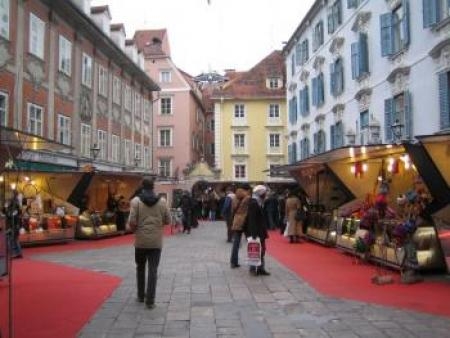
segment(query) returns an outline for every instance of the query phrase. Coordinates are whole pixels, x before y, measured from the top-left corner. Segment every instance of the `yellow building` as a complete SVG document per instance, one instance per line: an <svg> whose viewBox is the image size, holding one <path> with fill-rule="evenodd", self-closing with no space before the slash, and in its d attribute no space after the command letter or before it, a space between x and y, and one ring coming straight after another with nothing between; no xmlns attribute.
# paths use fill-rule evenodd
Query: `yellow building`
<svg viewBox="0 0 450 338"><path fill-rule="evenodd" d="M214 105L215 158L215 168L220 170L220 181L227 181L269 182L274 179L269 176L268 170L273 166L285 164L287 159L286 128L286 99L284 61L280 51L274 51L251 69L245 72L228 71L226 75L229 80L213 92L212 98Z"/></svg>

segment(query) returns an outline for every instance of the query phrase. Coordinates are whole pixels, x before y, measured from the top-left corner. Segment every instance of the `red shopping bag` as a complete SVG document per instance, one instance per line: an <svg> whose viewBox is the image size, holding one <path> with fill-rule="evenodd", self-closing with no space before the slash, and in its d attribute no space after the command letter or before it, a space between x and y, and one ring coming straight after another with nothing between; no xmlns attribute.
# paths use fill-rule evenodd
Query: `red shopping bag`
<svg viewBox="0 0 450 338"><path fill-rule="evenodd" d="M259 238L258 236L255 240L251 237L247 238L248 242L247 243L247 262L249 266L261 266L261 243Z"/></svg>

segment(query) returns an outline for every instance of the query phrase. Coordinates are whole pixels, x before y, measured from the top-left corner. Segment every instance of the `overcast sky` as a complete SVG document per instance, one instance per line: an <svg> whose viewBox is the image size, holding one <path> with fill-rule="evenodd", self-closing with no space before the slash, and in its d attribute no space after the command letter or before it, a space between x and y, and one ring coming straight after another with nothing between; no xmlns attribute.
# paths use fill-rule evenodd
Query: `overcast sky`
<svg viewBox="0 0 450 338"><path fill-rule="evenodd" d="M314 0L208 0L188 0L93 0L91 5L109 5L113 23L125 23L127 38L132 38L135 30L164 28L168 30L172 59L178 67L192 75L197 75L202 72L213 70L223 73L224 69L248 70L275 49L282 49L282 42L289 39L312 4Z"/></svg>

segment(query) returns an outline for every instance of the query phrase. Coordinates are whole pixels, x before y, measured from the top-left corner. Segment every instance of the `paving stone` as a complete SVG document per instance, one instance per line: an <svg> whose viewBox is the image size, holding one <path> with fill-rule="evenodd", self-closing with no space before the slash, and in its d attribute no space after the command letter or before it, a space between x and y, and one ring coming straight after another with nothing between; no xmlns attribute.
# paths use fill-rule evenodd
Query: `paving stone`
<svg viewBox="0 0 450 338"><path fill-rule="evenodd" d="M105 271L123 279L120 285L102 305L97 312L79 333L82 338L123 337L236 338L346 337L364 337L371 338L386 337L449 338L450 322L448 318L348 300L339 299L321 294L288 269L269 256L266 261L266 267L273 275L263 278L251 276L244 265L239 269L230 269L229 262L231 247L224 239L224 222L200 222L200 226L189 235L178 234L165 238L159 270L156 294L156 308L151 310L136 301L136 289L133 246L129 245L91 250L55 253L36 256L35 258L100 272Z"/></svg>

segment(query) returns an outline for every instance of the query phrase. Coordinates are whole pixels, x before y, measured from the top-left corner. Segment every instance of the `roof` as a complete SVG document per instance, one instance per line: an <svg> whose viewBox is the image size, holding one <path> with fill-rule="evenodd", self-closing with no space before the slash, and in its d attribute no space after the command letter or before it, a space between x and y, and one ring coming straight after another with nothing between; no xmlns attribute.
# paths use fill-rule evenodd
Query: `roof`
<svg viewBox="0 0 450 338"><path fill-rule="evenodd" d="M125 34L125 27L123 23L114 23L116 24L111 24L110 27L110 31L118 31L122 30Z"/></svg>
<svg viewBox="0 0 450 338"><path fill-rule="evenodd" d="M164 56L170 57L170 50L167 33L167 29L155 29L151 30L138 30L135 32L134 39L139 50L143 51L145 57Z"/></svg>
<svg viewBox="0 0 450 338"><path fill-rule="evenodd" d="M189 174L188 177L191 178L214 178L215 176L214 172L210 169L209 165L205 162L203 158L197 163L196 163L193 169Z"/></svg>
<svg viewBox="0 0 450 338"><path fill-rule="evenodd" d="M213 93L212 98L227 98L240 99L259 98L265 97L268 98L285 98L285 90L283 85L277 89L273 89L267 88L266 81L268 78L279 77L284 83L285 77L285 69L284 60L281 51L275 50L252 68L248 71L238 73L234 75L235 72L229 72L225 74L230 80L221 87L223 88L217 87Z"/></svg>

